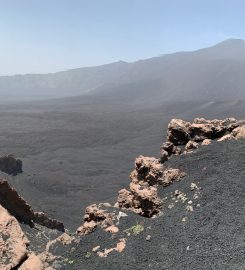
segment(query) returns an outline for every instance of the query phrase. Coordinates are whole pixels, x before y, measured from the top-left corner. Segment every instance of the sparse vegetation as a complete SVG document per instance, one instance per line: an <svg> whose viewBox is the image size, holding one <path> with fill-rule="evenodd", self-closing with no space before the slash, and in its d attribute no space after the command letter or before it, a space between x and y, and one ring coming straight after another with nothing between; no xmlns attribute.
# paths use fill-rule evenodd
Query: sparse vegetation
<svg viewBox="0 0 245 270"><path fill-rule="evenodd" d="M127 233L129 233L135 235L135 236L139 234L144 231L144 226L140 224L137 224L135 225L130 228L124 231Z"/></svg>
<svg viewBox="0 0 245 270"><path fill-rule="evenodd" d="M87 252L85 255L86 258L90 258L92 254L91 252Z"/></svg>
<svg viewBox="0 0 245 270"><path fill-rule="evenodd" d="M68 258L65 258L64 261L66 263L72 265L76 262L75 261Z"/></svg>

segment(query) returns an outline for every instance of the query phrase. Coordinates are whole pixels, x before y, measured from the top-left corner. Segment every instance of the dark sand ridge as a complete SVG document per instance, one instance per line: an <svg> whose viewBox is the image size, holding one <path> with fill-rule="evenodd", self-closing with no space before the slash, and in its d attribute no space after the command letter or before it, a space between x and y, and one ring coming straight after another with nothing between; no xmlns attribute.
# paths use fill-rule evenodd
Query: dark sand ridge
<svg viewBox="0 0 245 270"><path fill-rule="evenodd" d="M208 146L204 146L191 154L172 157L166 164L175 168L180 168L186 172L187 176L179 182L174 183L167 187L158 187L160 198L166 198L163 215L154 219L144 218L132 213L128 212L128 216L122 219L119 226L120 230L115 237L99 229L92 233L82 238L80 243L74 245L74 251L68 253L66 248L59 245L54 248L54 252L61 254L65 258L69 258L70 263L66 262L61 269L113 269L138 269L226 269L244 269L244 241L245 237L244 230L244 191L245 187L244 176L245 171L244 162L245 140L224 142L213 142ZM123 253L113 252L105 258L100 258L92 249L100 244L100 250L112 247L122 238L126 238L126 247ZM135 236L133 232L129 237L127 231L135 225L139 225L144 229ZM185 194L186 200L176 199L176 190ZM192 188L194 182L197 188ZM187 209L190 205L193 211Z"/></svg>

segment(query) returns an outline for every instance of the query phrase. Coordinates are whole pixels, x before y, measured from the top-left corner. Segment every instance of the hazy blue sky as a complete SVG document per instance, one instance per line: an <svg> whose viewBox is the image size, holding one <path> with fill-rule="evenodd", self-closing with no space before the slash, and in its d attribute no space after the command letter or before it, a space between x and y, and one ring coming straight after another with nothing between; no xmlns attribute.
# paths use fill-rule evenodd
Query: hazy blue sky
<svg viewBox="0 0 245 270"><path fill-rule="evenodd" d="M40 73L50 72L72 68L95 65L121 60L132 61L181 50L191 50L211 45L228 38L232 37L245 39L245 1L241 0L153 0L15 0L0 0L0 57L1 61L0 70L0 75L20 73Z"/></svg>

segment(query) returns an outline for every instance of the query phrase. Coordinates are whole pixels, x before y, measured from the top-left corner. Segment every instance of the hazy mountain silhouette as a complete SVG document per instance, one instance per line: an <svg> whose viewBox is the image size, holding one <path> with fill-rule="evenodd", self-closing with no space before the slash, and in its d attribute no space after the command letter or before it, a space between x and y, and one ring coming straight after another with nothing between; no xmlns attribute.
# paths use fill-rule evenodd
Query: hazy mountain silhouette
<svg viewBox="0 0 245 270"><path fill-rule="evenodd" d="M82 95L84 99L89 98L96 98L102 101L110 102L154 105L163 103L165 101L214 100L245 100L245 41L237 39L230 39L211 47L191 52L181 52L170 54L130 63L120 61L115 63L94 67L76 69L50 74L34 75L30 74L26 75L6 76L0 77L0 96L6 96L24 97L31 96L35 98L44 97L58 97Z"/></svg>

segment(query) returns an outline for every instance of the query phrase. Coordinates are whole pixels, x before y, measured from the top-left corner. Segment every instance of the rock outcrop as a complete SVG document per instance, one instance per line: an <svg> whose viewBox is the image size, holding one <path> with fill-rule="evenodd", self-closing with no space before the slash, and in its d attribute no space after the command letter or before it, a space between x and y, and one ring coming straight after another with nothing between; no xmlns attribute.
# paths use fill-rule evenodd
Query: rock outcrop
<svg viewBox="0 0 245 270"><path fill-rule="evenodd" d="M202 143L200 144L203 146L205 146L211 144L212 140L210 139L204 139Z"/></svg>
<svg viewBox="0 0 245 270"><path fill-rule="evenodd" d="M0 178L0 204L6 209L19 221L27 224L31 226L35 223L39 224L48 228L55 229L62 231L64 231L64 224L56 220L50 218L45 214L41 212L35 212L32 210L30 205L20 196L19 195L15 189L10 186L7 180Z"/></svg>
<svg viewBox="0 0 245 270"><path fill-rule="evenodd" d="M99 225L102 227L112 226L113 224L113 220L115 220L115 214L109 212L105 209L102 209L94 203L86 208L84 218L83 216L84 222L84 224L77 229L77 234L81 235L85 235L91 232Z"/></svg>
<svg viewBox="0 0 245 270"><path fill-rule="evenodd" d="M197 142L193 141L190 140L186 145L185 148L186 151L190 151L194 149L196 149L200 146L199 145Z"/></svg>
<svg viewBox="0 0 245 270"><path fill-rule="evenodd" d="M236 139L233 135L229 134L223 136L216 141L220 142L225 141L235 140Z"/></svg>
<svg viewBox="0 0 245 270"><path fill-rule="evenodd" d="M31 206L28 204L26 202L22 197L20 197L16 190L10 186L7 180L0 178L0 203L3 207L9 211L11 215L12 215L20 221L28 224L31 225L33 224L34 213L31 209Z"/></svg>
<svg viewBox="0 0 245 270"><path fill-rule="evenodd" d="M180 169L175 169L169 168L165 170L164 169L163 177L163 181L159 183L162 185L165 186L171 185L170 184L175 181L180 181L185 175L186 177L186 173L181 171Z"/></svg>
<svg viewBox="0 0 245 270"><path fill-rule="evenodd" d="M219 141L224 141L234 139L238 139L245 138L245 121L240 121L233 118L229 118L222 120L207 120L203 118L195 118L192 123L179 119L172 119L168 126L167 138L167 142L163 144L165 147L161 147L161 161L164 162L175 152L173 151L167 151L166 146L169 146L170 149L174 149L174 147L181 146L185 146L185 150L188 152L199 147L198 143L201 142L201 145L206 145L210 144L212 140L216 139Z"/></svg>
<svg viewBox="0 0 245 270"><path fill-rule="evenodd" d="M19 269L22 270L54 270L49 264L46 260L47 256L46 253L47 253L46 249L41 253L37 255L31 251L29 245L30 243L19 224L16 218L10 214L7 210L0 205L0 269L3 270ZM52 242L60 241L61 236Z"/></svg>
<svg viewBox="0 0 245 270"><path fill-rule="evenodd" d="M172 155L177 155L181 154L182 151L180 147L175 146L172 142L168 141L164 143L163 143L160 150L160 159L162 163L168 160L168 158Z"/></svg>
<svg viewBox="0 0 245 270"><path fill-rule="evenodd" d="M10 155L6 156L0 157L0 170L8 174L13 175L17 175L18 173L22 173L22 161L20 159L16 159L13 155Z"/></svg>
<svg viewBox="0 0 245 270"><path fill-rule="evenodd" d="M20 266L19 270L46 270L47 268L46 269L43 263L39 257L40 256L38 256L33 253L31 253L27 260Z"/></svg>
<svg viewBox="0 0 245 270"><path fill-rule="evenodd" d="M234 129L233 130L231 133L231 135L235 137L237 139L241 139L245 138L245 125L242 125Z"/></svg>
<svg viewBox="0 0 245 270"><path fill-rule="evenodd" d="M159 160L153 157L145 157L141 155L135 160L135 168L130 175L130 176L132 183L144 185L144 184L148 184L150 186L156 185L159 181L162 181L164 167L162 163L159 162Z"/></svg>
<svg viewBox="0 0 245 270"><path fill-rule="evenodd" d="M173 143L175 145L184 145L190 140L191 140L190 132L190 128L191 124L188 122L184 121L180 119L172 119L169 124L168 127L168 132L167 137L168 135L168 141Z"/></svg>
<svg viewBox="0 0 245 270"><path fill-rule="evenodd" d="M165 167L165 162L173 155L187 154L204 145L209 145L214 140L222 141L234 139L245 138L245 121L239 121L234 118L229 118L222 120L207 120L203 118L195 118L192 123L179 119L172 119L168 126L167 137L167 141L162 144L159 159L152 157L139 156L135 161L135 168L130 175L131 181L128 188L119 190L117 202L115 206L120 208L129 210L146 217L152 217L160 212L163 202L158 195L158 186L166 187L175 181L178 181L187 174L178 169ZM92 205L86 208L84 219L84 223L77 231L78 234L86 234L92 232L98 225L107 226L112 223L113 217L108 213L96 205Z"/></svg>
<svg viewBox="0 0 245 270"><path fill-rule="evenodd" d="M11 269L21 264L26 259L28 255L28 251L27 249L29 242L22 230L18 222L15 217L11 216L9 212L4 208L0 204L0 269Z"/></svg>
<svg viewBox="0 0 245 270"><path fill-rule="evenodd" d="M51 229L55 229L63 232L65 231L64 224L61 222L55 219L52 219L49 217L43 212L34 212L33 222L46 227Z"/></svg>
<svg viewBox="0 0 245 270"><path fill-rule="evenodd" d="M129 190L123 189L118 192L118 198L115 206L121 208L130 210L140 215L147 217L151 217L159 213L162 206L162 200L158 197L157 190L157 185L161 185L165 186L170 184L173 180L178 180L185 175L177 169L167 169L157 158L140 156L135 160L135 168L130 175L131 181L129 185ZM94 204L86 207L84 218L84 224L77 229L77 234L84 235L93 231L98 226L103 228L107 227L106 231L110 231L114 234L117 230L113 223L118 217L115 213L111 213L106 209L102 209L103 204L99 205Z"/></svg>
<svg viewBox="0 0 245 270"><path fill-rule="evenodd" d="M161 208L162 204L162 200L158 197L157 192L157 188L153 187L143 187L140 185L134 184L130 184L130 191L123 189L118 192L118 206L122 208L126 208L134 212L143 216L150 217L151 217L159 212Z"/></svg>
<svg viewBox="0 0 245 270"><path fill-rule="evenodd" d="M166 168L161 161L153 157L149 157L139 156L135 161L135 168L130 176L131 182L129 186L129 190L123 189L118 192L118 198L117 202L119 207L129 209L134 212L143 216L151 217L159 213L161 209L162 205L162 200L158 197L157 190L157 185L161 185L166 186L170 184L175 180L178 180L185 175L177 169ZM173 148L169 148L169 152L173 150Z"/></svg>

